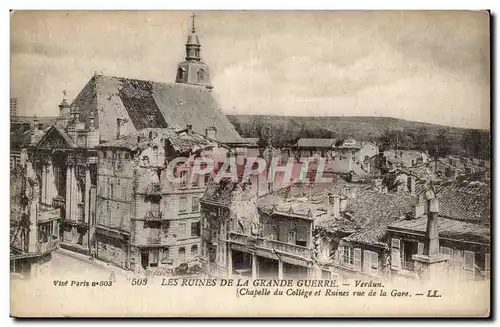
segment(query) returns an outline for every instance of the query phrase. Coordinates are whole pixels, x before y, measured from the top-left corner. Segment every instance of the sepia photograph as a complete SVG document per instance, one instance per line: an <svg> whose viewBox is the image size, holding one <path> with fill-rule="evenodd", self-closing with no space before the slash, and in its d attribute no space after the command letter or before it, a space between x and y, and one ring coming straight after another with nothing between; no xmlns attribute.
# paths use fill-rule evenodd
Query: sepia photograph
<svg viewBox="0 0 500 327"><path fill-rule="evenodd" d="M14 10L10 12L10 316L19 318L40 317L490 317L491 261L491 86L490 11L362 10L269 11L187 10L154 11Z"/></svg>

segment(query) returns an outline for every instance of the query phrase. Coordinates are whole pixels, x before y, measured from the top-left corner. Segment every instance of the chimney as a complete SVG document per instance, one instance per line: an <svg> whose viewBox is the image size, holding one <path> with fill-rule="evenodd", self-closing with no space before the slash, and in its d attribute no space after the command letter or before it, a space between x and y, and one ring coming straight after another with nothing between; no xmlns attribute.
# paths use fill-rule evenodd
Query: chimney
<svg viewBox="0 0 500 327"><path fill-rule="evenodd" d="M430 256L434 256L439 254L439 243L438 220L438 201L434 196L433 192L429 192L426 195L428 206L428 217L426 231L426 240L424 244L424 255Z"/></svg>
<svg viewBox="0 0 500 327"><path fill-rule="evenodd" d="M126 127L127 119L123 117L119 117L117 118L116 133L116 137L117 139L125 135L126 135Z"/></svg>
<svg viewBox="0 0 500 327"><path fill-rule="evenodd" d="M333 196L332 194L332 213L334 217L339 217L340 215L340 197L338 194L334 194Z"/></svg>
<svg viewBox="0 0 500 327"><path fill-rule="evenodd" d="M192 132L193 128L192 130L192 125L190 124L188 124L187 127L188 132Z"/></svg>
<svg viewBox="0 0 500 327"><path fill-rule="evenodd" d="M413 195L415 194L416 178L413 176L409 176L408 181L408 187L409 193Z"/></svg>
<svg viewBox="0 0 500 327"><path fill-rule="evenodd" d="M422 203L420 203L415 206L415 218L419 218L423 216L424 215L425 205Z"/></svg>

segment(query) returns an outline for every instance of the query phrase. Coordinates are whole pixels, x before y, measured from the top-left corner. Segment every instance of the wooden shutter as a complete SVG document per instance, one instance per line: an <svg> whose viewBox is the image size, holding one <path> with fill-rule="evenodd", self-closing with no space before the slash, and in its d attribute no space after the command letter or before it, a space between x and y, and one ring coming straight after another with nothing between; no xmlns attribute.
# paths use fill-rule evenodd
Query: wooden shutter
<svg viewBox="0 0 500 327"><path fill-rule="evenodd" d="M424 252L424 243L420 243L419 241L418 245L418 249L417 253L419 254L423 254Z"/></svg>
<svg viewBox="0 0 500 327"><path fill-rule="evenodd" d="M339 246L338 251L337 262L338 264L342 264L344 262L343 258L344 254L344 246Z"/></svg>
<svg viewBox="0 0 500 327"><path fill-rule="evenodd" d="M371 252L371 267L370 265L371 273L374 274L378 274L379 264L378 257L378 253L374 252Z"/></svg>
<svg viewBox="0 0 500 327"><path fill-rule="evenodd" d="M354 261L353 259L354 265L354 269L357 271L361 271L361 259L362 252L360 248L354 248Z"/></svg>
<svg viewBox="0 0 500 327"><path fill-rule="evenodd" d="M363 272L367 273L371 273L370 272L371 267L370 269L371 261L370 263L371 258L370 251L366 250L364 251L363 252Z"/></svg>
<svg viewBox="0 0 500 327"><path fill-rule="evenodd" d="M475 253L470 251L464 251L464 274L465 280L474 280L475 266Z"/></svg>
<svg viewBox="0 0 500 327"><path fill-rule="evenodd" d="M401 269L401 263L400 244L400 240L398 239L392 238L391 241L391 268L393 269L397 269L397 270Z"/></svg>

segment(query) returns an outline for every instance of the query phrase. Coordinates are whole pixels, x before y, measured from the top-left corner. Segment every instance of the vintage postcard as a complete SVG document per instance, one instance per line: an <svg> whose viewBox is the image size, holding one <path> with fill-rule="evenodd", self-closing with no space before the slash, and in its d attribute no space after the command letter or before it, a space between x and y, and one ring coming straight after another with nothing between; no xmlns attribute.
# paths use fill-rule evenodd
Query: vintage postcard
<svg viewBox="0 0 500 327"><path fill-rule="evenodd" d="M199 11L12 11L11 16L10 165L10 312L13 317L489 317L490 311L491 238L490 121L490 12L482 11Z"/></svg>

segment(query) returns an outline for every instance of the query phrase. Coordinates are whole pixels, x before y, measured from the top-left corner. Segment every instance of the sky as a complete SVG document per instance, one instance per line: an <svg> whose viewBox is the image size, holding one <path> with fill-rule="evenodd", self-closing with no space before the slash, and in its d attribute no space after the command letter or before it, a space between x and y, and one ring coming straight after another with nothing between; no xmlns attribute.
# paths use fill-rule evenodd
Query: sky
<svg viewBox="0 0 500 327"><path fill-rule="evenodd" d="M489 17L486 12L461 11L233 11L198 11L195 25L200 39L202 60L209 65L215 95L223 112L227 114L264 114L306 116L383 116L460 127L488 129L490 124L490 48ZM174 83L178 63L184 60L186 39L191 27L191 11L71 11L18 12L11 14L11 96L19 99L18 115L57 116L63 90L67 90L67 99L72 100L96 72L100 74Z"/></svg>

